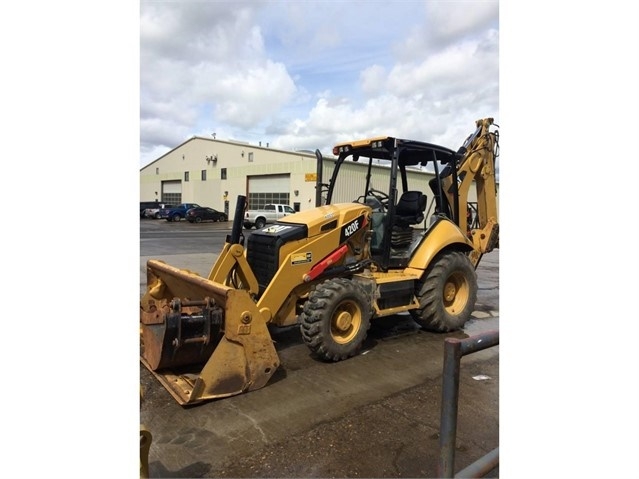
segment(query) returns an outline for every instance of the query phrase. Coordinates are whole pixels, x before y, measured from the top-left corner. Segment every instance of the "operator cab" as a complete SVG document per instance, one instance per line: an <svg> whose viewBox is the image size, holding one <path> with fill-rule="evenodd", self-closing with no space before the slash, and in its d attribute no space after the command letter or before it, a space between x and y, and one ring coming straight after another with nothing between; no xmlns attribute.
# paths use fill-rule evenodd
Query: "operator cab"
<svg viewBox="0 0 639 479"><path fill-rule="evenodd" d="M450 208L445 209L446 200L441 188L440 171L456 157L456 153L448 148L428 143L389 137L377 137L357 141L337 144L333 149L333 153L337 158L331 178L324 191L326 204L357 202L372 207L371 225L371 256L383 269L406 266L413 252L428 232L425 218L429 196L432 195L431 203L435 204L434 213L450 215ZM413 180L410 185L407 173L411 169L419 171L426 169L436 175L429 183L425 178L423 182ZM351 162L367 162L366 176L362 179L361 170ZM317 152L319 161L322 155Z"/></svg>

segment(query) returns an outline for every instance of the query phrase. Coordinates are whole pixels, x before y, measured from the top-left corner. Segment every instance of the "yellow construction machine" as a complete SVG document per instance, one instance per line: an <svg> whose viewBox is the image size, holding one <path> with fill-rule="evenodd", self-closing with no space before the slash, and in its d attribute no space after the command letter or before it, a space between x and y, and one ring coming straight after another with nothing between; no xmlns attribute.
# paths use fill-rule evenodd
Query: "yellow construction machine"
<svg viewBox="0 0 639 479"><path fill-rule="evenodd" d="M318 359L337 362L357 354L367 334L372 319L408 311L423 328L443 332L459 329L467 322L474 308L477 292L476 268L482 256L498 245L497 193L495 178L495 162L498 155L498 130L491 117L476 121L476 128L457 151L433 144L390 137L378 137L338 144L332 151L336 158L330 181L321 183L323 156L317 151L318 177L316 208L287 216L244 237L241 226L247 198L238 196L232 230L207 278L154 259L147 262L147 290L140 302L141 360L180 404L187 405L255 390L264 387L280 364L268 327L299 324L303 340ZM425 168L434 174L426 188L410 188L408 170ZM472 185L476 188L476 219L468 225L469 191ZM366 175L353 176L350 161L367 162ZM378 165L385 165L387 182L381 190ZM425 219L428 196L432 194L433 214Z"/></svg>

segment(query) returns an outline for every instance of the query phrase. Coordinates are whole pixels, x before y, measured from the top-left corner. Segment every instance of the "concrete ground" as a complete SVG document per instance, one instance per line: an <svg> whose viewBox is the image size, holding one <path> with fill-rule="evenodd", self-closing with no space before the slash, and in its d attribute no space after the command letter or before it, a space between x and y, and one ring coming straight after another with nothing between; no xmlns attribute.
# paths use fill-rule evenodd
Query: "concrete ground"
<svg viewBox="0 0 639 479"><path fill-rule="evenodd" d="M140 380L145 393L141 406L141 422L152 432L153 440L149 456L150 477L437 477L443 353L445 337L463 338L486 331L499 329L499 299L498 250L485 256L478 269L479 290L476 311L462 332L435 334L420 330L408 315L399 315L374 321L361 354L346 361L329 364L315 360L303 344L297 327L270 330L282 364L267 386L260 390L187 408L181 407L144 367L140 365ZM499 346L463 357L461 365L455 472L499 446ZM167 263L206 275L216 255L197 254L162 257ZM147 258L141 258L141 292L145 286L144 264ZM499 477L497 467L485 477Z"/></svg>

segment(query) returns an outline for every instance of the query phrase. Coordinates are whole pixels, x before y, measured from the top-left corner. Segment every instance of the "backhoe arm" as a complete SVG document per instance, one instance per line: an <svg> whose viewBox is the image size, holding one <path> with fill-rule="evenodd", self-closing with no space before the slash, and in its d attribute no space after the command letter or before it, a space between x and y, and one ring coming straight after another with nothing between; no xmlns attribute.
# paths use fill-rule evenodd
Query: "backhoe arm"
<svg viewBox="0 0 639 479"><path fill-rule="evenodd" d="M488 130L493 123L492 117L476 121L477 129L466 141L458 153L461 157L455 166L456 174L446 176L443 180L444 192L451 206L456 205L455 218L462 231L467 231L468 226L466 213L468 208L468 193L472 185L476 185L478 218L479 227L471 230L473 245L473 250L470 254L470 259L474 266L478 264L483 254L491 251L498 245L499 237L499 228L497 206L497 192L495 174L495 161L498 154L498 132ZM459 187L454 188L455 177ZM457 192L457 202L454 201Z"/></svg>

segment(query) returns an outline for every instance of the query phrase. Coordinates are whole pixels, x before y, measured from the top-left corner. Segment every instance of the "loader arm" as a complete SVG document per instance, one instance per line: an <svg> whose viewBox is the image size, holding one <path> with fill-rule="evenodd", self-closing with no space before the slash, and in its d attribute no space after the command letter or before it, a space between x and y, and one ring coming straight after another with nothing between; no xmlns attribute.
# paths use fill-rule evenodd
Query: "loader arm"
<svg viewBox="0 0 639 479"><path fill-rule="evenodd" d="M259 287L258 282L244 255L244 248L239 244L234 244L226 243L220 255L211 270L208 277L210 281L229 286L240 287L247 290L251 296L255 296L258 292Z"/></svg>
<svg viewBox="0 0 639 479"><path fill-rule="evenodd" d="M241 234L244 214L247 205L245 195L238 196L231 233L227 238L222 251L218 257L209 274L208 279L213 282L224 285L247 290L250 296L254 297L258 294L259 288L258 281L246 259L244 252L242 233Z"/></svg>
<svg viewBox="0 0 639 479"><path fill-rule="evenodd" d="M453 165L454 173L443 178L442 183L444 193L451 207L455 209L454 214L456 222L462 231L466 231L468 227L467 220L468 197L471 186L475 184L477 195L477 207L479 227L471 230L473 245L473 250L470 254L471 261L476 268L482 255L493 250L498 243L499 237L499 225L498 220L495 171L495 163L498 152L498 133L489 131L490 126L494 123L492 117L476 121L477 128L474 134L469 137L457 154L462 157Z"/></svg>

